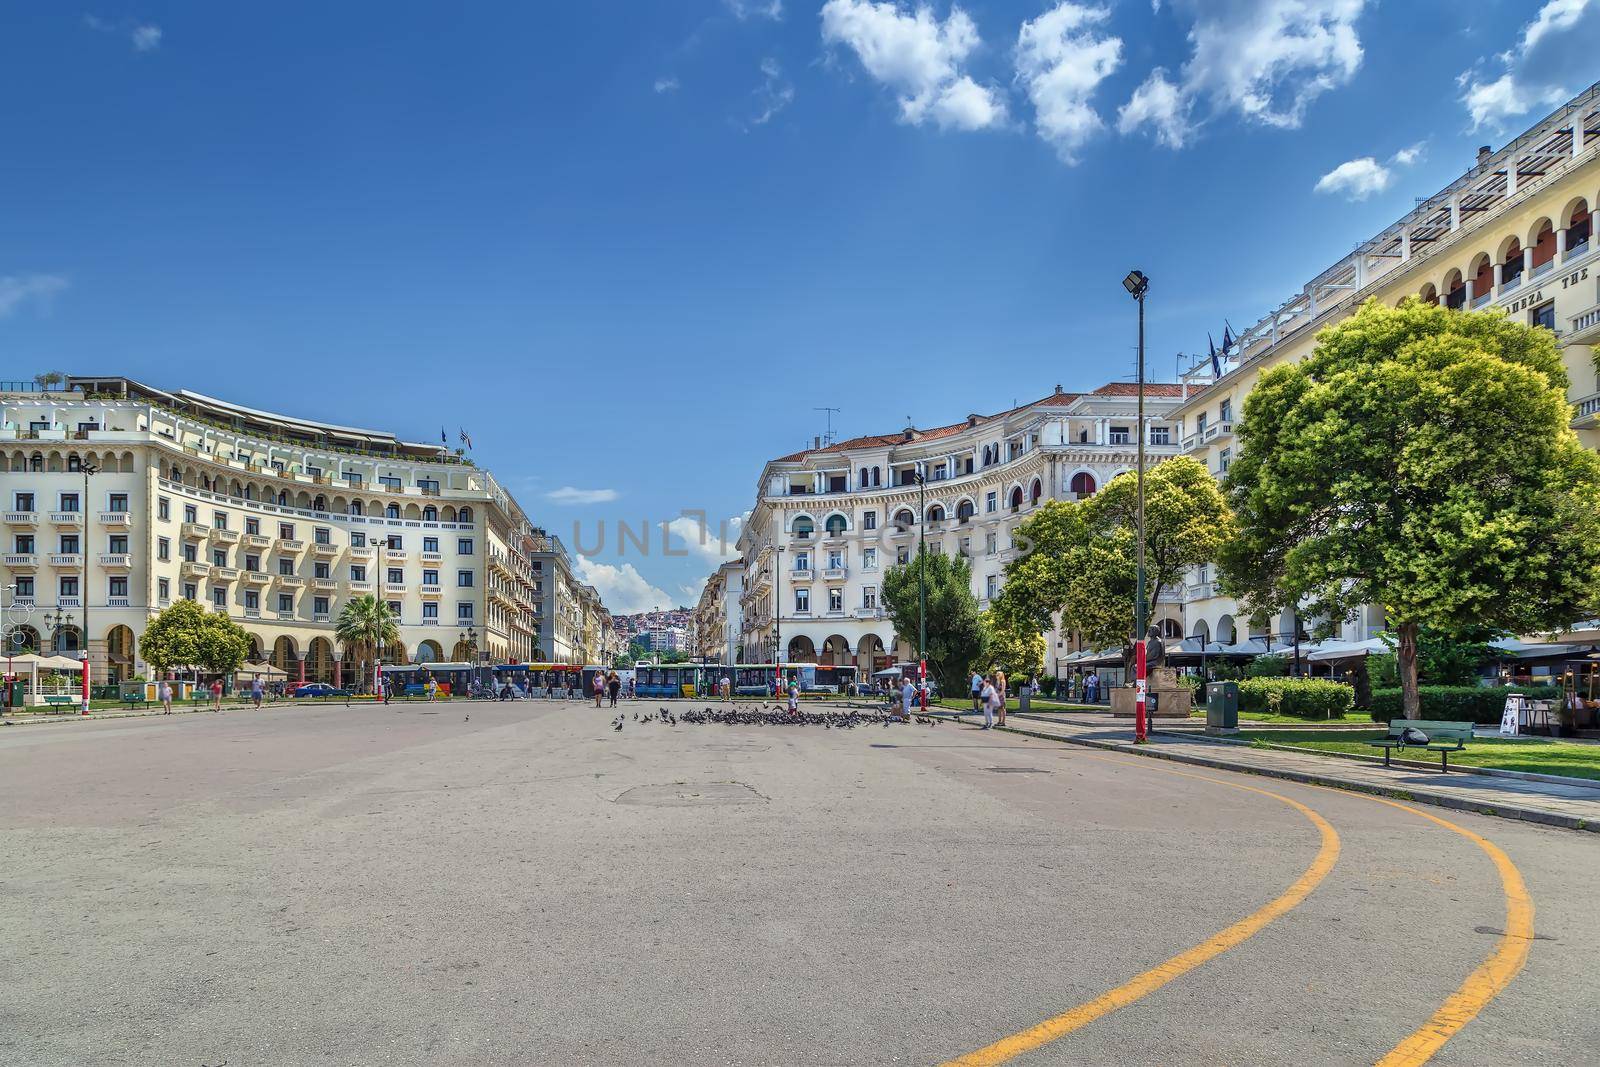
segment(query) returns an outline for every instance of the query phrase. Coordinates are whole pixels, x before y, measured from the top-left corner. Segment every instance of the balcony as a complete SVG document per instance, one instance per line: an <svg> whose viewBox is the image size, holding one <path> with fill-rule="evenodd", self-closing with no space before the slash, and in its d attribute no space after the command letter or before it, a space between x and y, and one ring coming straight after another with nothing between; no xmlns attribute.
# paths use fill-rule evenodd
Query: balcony
<svg viewBox="0 0 1600 1067"><path fill-rule="evenodd" d="M237 531L214 527L209 531L209 535L213 541L221 544L232 545L237 544L240 540L242 535Z"/></svg>
<svg viewBox="0 0 1600 1067"><path fill-rule="evenodd" d="M118 511L107 511L99 513L99 520L100 524L109 528L127 528L131 523L131 514L123 509Z"/></svg>
<svg viewBox="0 0 1600 1067"><path fill-rule="evenodd" d="M825 580L844 580L848 574L848 568L841 566L837 567L831 567L824 569L823 576Z"/></svg>
<svg viewBox="0 0 1600 1067"><path fill-rule="evenodd" d="M809 582L813 580L815 576L815 572L809 567L802 568L796 567L790 573L790 580L794 582Z"/></svg>
<svg viewBox="0 0 1600 1067"><path fill-rule="evenodd" d="M404 594L407 590L406 584L402 583L395 583L386 581L383 587L385 594Z"/></svg>
<svg viewBox="0 0 1600 1067"><path fill-rule="evenodd" d="M261 617L261 611L258 607L254 608L247 607L243 609L243 618L259 620Z"/></svg>
<svg viewBox="0 0 1600 1067"><path fill-rule="evenodd" d="M271 576L266 572L259 570L244 569L241 576L248 585L265 586L269 581Z"/></svg>
<svg viewBox="0 0 1600 1067"><path fill-rule="evenodd" d="M331 621L331 613L327 612L313 612L313 621L319 623L327 623Z"/></svg>
<svg viewBox="0 0 1600 1067"><path fill-rule="evenodd" d="M121 570L131 569L132 559L131 553L103 553L98 556L100 564L103 568Z"/></svg>
<svg viewBox="0 0 1600 1067"><path fill-rule="evenodd" d="M82 525L82 513L74 511L51 511L50 517L51 524L68 527L78 527Z"/></svg>
<svg viewBox="0 0 1600 1067"><path fill-rule="evenodd" d="M48 560L50 566L63 569L80 569L83 564L83 558L80 554L72 553L54 553L49 555Z"/></svg>
<svg viewBox="0 0 1600 1067"><path fill-rule="evenodd" d="M1596 304L1570 319L1572 329L1561 339L1568 344L1591 344L1600 338L1600 304Z"/></svg>
<svg viewBox="0 0 1600 1067"><path fill-rule="evenodd" d="M338 588L338 583L336 579L330 578L313 578L311 581L312 590L320 592L336 592Z"/></svg>
<svg viewBox="0 0 1600 1067"><path fill-rule="evenodd" d="M126 608L130 607L130 598L126 596L112 596L108 598L107 606L110 608Z"/></svg>
<svg viewBox="0 0 1600 1067"><path fill-rule="evenodd" d="M881 609L874 607L861 607L856 609L852 613L853 617L857 619L877 619L883 617L883 613Z"/></svg>
<svg viewBox="0 0 1600 1067"><path fill-rule="evenodd" d="M4 515L4 522L9 525L25 525L30 526L37 523L37 513L30 511L6 511Z"/></svg>
<svg viewBox="0 0 1600 1067"><path fill-rule="evenodd" d="M422 596L434 599L439 599L442 595L442 585L435 583L433 584L424 584L420 586L420 592Z"/></svg>
<svg viewBox="0 0 1600 1067"><path fill-rule="evenodd" d="M213 566L211 576L214 581L232 582L238 580L241 572L236 568L224 566Z"/></svg>
<svg viewBox="0 0 1600 1067"><path fill-rule="evenodd" d="M352 593L363 594L369 594L373 592L374 585L372 581L368 580L352 580L348 583Z"/></svg>
<svg viewBox="0 0 1600 1067"><path fill-rule="evenodd" d="M197 522L186 522L182 526L181 531L183 538L193 540L204 540L209 534L209 528Z"/></svg>
<svg viewBox="0 0 1600 1067"><path fill-rule="evenodd" d="M276 576L276 580L279 587L287 589L299 589L304 587L305 583L305 579L297 575L292 575L280 574Z"/></svg>
<svg viewBox="0 0 1600 1067"><path fill-rule="evenodd" d="M296 619L296 612L292 610L278 610L276 613L276 618L281 621L292 621Z"/></svg>
<svg viewBox="0 0 1600 1067"><path fill-rule="evenodd" d="M313 541L312 546L313 557L329 559L336 557L339 553L340 547L330 541Z"/></svg>
<svg viewBox="0 0 1600 1067"><path fill-rule="evenodd" d="M268 536L256 533L247 533L243 535L242 542L247 547L257 549L270 549L273 540Z"/></svg>
<svg viewBox="0 0 1600 1067"><path fill-rule="evenodd" d="M0 562L8 568L17 569L34 569L37 565L37 556L33 553L16 553L0 556Z"/></svg>
<svg viewBox="0 0 1600 1067"><path fill-rule="evenodd" d="M280 554L289 555L294 555L299 553L305 549L305 542L297 539L279 539L277 543L277 549Z"/></svg>
<svg viewBox="0 0 1600 1067"><path fill-rule="evenodd" d="M82 605L82 598L78 596L57 596L57 608L64 608L81 609Z"/></svg>
<svg viewBox="0 0 1600 1067"><path fill-rule="evenodd" d="M419 556L421 562L425 564L434 563L443 563L443 554L435 551L422 551Z"/></svg>
<svg viewBox="0 0 1600 1067"><path fill-rule="evenodd" d="M213 613L226 616L229 612L229 607L225 604L212 603L211 609Z"/></svg>
<svg viewBox="0 0 1600 1067"><path fill-rule="evenodd" d="M408 553L405 549L386 548L384 552L384 558L389 562L398 562L402 563L408 560Z"/></svg>
<svg viewBox="0 0 1600 1067"><path fill-rule="evenodd" d="M210 569L210 564L196 560L185 560L181 566L181 573L186 576L201 577L208 576Z"/></svg>

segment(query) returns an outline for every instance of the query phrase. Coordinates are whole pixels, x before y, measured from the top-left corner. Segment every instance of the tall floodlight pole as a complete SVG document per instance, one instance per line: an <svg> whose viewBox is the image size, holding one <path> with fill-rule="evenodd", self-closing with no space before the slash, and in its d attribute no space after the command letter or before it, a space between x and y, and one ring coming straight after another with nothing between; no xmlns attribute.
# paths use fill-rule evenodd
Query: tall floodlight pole
<svg viewBox="0 0 1600 1067"><path fill-rule="evenodd" d="M781 579L783 546L779 545L775 548L774 574L774 594L775 598L773 620L774 624L773 655L775 671L774 688L774 697L781 693L783 681L781 651Z"/></svg>
<svg viewBox="0 0 1600 1067"><path fill-rule="evenodd" d="M919 462L915 475L919 490L918 530L919 534L918 570L919 592L919 681L921 685L921 706L925 713L928 706L928 694L926 682L927 671L926 608L926 588L925 577L926 559L925 540L926 518L925 493L925 472Z"/></svg>
<svg viewBox="0 0 1600 1067"><path fill-rule="evenodd" d="M1123 280L1124 287L1138 304L1138 333L1137 366L1138 390L1136 490L1136 531L1137 547L1135 625L1136 691L1135 725L1136 743L1147 741L1147 672L1145 636L1146 626L1145 516L1144 493L1145 444L1144 404L1145 394L1144 306L1149 280L1141 271L1133 270Z"/></svg>
<svg viewBox="0 0 1600 1067"><path fill-rule="evenodd" d="M90 712L91 663L89 653L89 604L90 600L89 577L90 521L89 514L90 476L98 472L99 467L91 463L84 463L81 468L84 479L84 492L80 512L84 517L82 540L80 544L81 554L81 595L83 619L83 630L81 644L82 669L81 676L81 716L88 716Z"/></svg>

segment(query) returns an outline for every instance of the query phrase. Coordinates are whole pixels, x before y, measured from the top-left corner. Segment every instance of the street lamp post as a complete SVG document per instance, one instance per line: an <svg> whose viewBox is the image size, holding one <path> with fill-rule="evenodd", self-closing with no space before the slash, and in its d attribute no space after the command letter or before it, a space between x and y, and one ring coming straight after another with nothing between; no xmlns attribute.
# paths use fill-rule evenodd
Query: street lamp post
<svg viewBox="0 0 1600 1067"><path fill-rule="evenodd" d="M80 575L82 612L84 616L80 653L82 663L81 682L81 716L88 716L90 707L91 663L89 653L89 613L90 591L89 587L90 529L89 513L90 485L90 476L99 472L99 467L92 463L85 463L81 465L84 481L84 492L80 510L85 518L81 546L82 551Z"/></svg>
<svg viewBox="0 0 1600 1067"><path fill-rule="evenodd" d="M1145 636L1146 624L1145 513L1144 491L1145 439L1146 434L1144 411L1145 388L1144 307L1149 278L1140 271L1132 270L1123 280L1124 287L1138 304L1138 318L1137 377L1138 381L1136 495L1136 525L1137 547L1135 621L1136 691L1135 726L1136 742L1147 741L1147 718L1146 711L1147 673Z"/></svg>
<svg viewBox="0 0 1600 1067"><path fill-rule="evenodd" d="M926 518L925 493L925 472L920 463L914 472L919 491L918 528L919 543L918 560L919 606L919 643L918 648L919 670L919 681L921 685L921 705L923 712L927 711L926 660L926 590L925 575L926 561L925 540Z"/></svg>
<svg viewBox="0 0 1600 1067"><path fill-rule="evenodd" d="M780 545L775 547L774 578L774 606L773 621L774 625L773 648L773 657L775 673L774 684L774 696L781 692L783 679L781 661L781 580L783 547Z"/></svg>

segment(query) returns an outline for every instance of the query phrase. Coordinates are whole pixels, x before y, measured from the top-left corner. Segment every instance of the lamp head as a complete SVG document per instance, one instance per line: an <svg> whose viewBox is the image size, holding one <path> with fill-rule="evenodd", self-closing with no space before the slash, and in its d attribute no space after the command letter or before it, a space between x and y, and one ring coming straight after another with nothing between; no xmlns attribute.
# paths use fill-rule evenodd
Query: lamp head
<svg viewBox="0 0 1600 1067"><path fill-rule="evenodd" d="M1149 280L1147 276L1137 269L1129 272L1123 280L1123 285L1130 295L1137 299L1142 298L1148 288Z"/></svg>

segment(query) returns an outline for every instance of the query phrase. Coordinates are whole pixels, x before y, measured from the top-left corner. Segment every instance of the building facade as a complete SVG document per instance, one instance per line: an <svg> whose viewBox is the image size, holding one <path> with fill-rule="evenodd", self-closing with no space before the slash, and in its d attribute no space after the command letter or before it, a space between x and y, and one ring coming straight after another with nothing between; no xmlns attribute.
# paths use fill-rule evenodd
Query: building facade
<svg viewBox="0 0 1600 1067"><path fill-rule="evenodd" d="M708 577L694 612L692 636L692 654L699 660L732 664L738 661L742 651L741 602L743 591L743 564L741 560L733 560L723 564Z"/></svg>
<svg viewBox="0 0 1600 1067"><path fill-rule="evenodd" d="M1184 378L1193 389L1175 411L1181 451L1206 463L1220 478L1238 453L1232 430L1248 394L1264 370L1311 354L1318 330L1351 314L1360 303L1372 298L1393 306L1410 297L1464 309L1498 308L1516 320L1555 331L1563 350L1575 430L1587 448L1600 447L1600 384L1592 359L1600 332L1600 252L1591 217L1600 194L1600 89L1598 85L1561 107L1497 151L1485 147L1464 174L1303 286L1296 294L1244 332L1216 375L1207 360ZM1227 644L1261 635L1285 644L1320 620L1301 620L1293 612L1253 627L1233 600L1219 595L1212 566L1191 571L1184 593L1186 634ZM1385 627L1382 609L1374 605L1338 625L1337 638L1367 640Z"/></svg>
<svg viewBox="0 0 1600 1067"><path fill-rule="evenodd" d="M180 598L194 599L238 621L251 636L253 662L270 661L295 680L346 681L342 652L332 632L340 609L352 598L370 593L387 602L400 619L400 639L383 653L387 662L469 661L501 663L535 658L542 633L528 543L532 529L515 500L485 471L442 446L406 443L390 434L262 412L188 391L166 392L122 377L71 377L60 392L18 387L0 393L0 452L6 468L0 583L13 588L15 644L77 654L86 637L93 680L118 681L146 672L136 642L150 616Z"/></svg>
<svg viewBox="0 0 1600 1067"><path fill-rule="evenodd" d="M932 552L962 553L971 562L973 593L985 607L1001 588L1005 564L1013 558L1012 531L1046 499L1081 500L1136 463L1139 433L1145 434L1147 462L1154 463L1177 454L1179 444L1171 413L1182 401L1182 384L1147 385L1144 426L1138 424L1135 386L1116 382L1087 394L1057 391L1041 400L990 416L972 415L956 424L853 439L771 460L762 470L755 504L740 536L739 657L744 662L786 661L854 665L865 670L916 658L913 643L897 639L881 599L881 577L888 567L910 560L924 538ZM1168 627L1182 628L1177 605L1164 609Z"/></svg>

